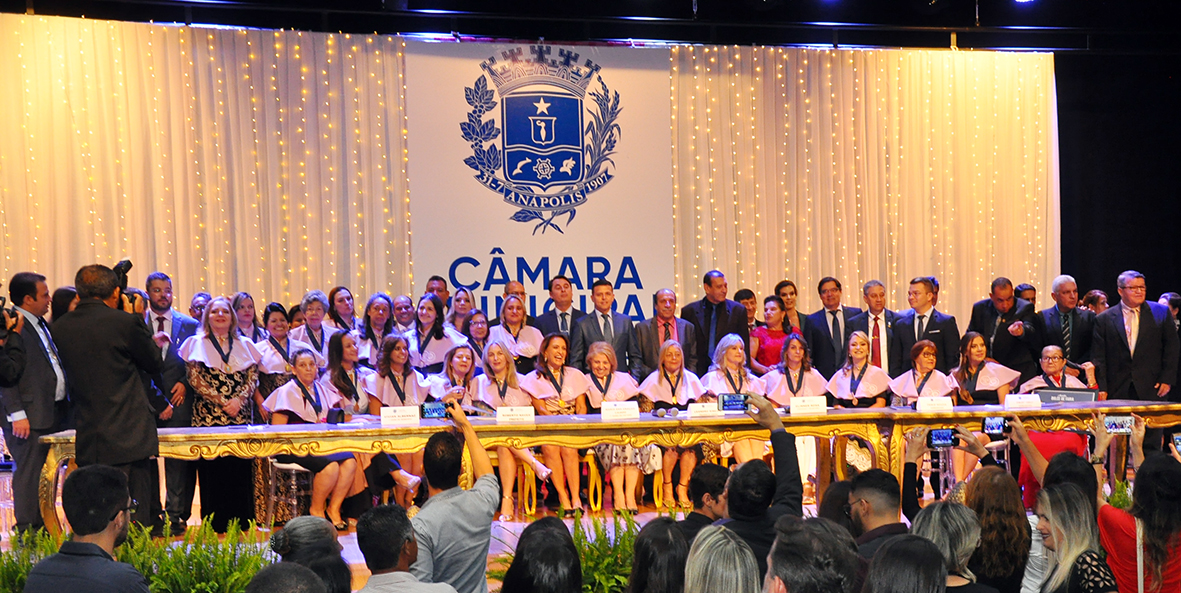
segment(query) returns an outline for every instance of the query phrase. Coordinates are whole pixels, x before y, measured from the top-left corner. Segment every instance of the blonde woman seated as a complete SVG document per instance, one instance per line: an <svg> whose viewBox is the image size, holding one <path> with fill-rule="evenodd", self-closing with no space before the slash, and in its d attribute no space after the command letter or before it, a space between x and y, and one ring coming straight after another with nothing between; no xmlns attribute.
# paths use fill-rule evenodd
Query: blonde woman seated
<svg viewBox="0 0 1181 593"><path fill-rule="evenodd" d="M684 410L690 402L711 400L696 374L684 368L684 354L680 343L673 338L662 343L659 355L660 367L647 376L639 388L639 392L651 401L656 408L672 408ZM687 448L671 447L664 450L662 464L663 488L663 500L666 507L672 507L675 500L679 500L682 506L691 506L688 491L689 478L701 455L701 446ZM674 498L672 482L673 473L679 462L680 476L677 489L678 499Z"/></svg>
<svg viewBox="0 0 1181 593"><path fill-rule="evenodd" d="M339 396L321 388L316 379L318 370L314 353L308 349L301 349L292 355L295 379L274 391L262 404L271 412L271 423L275 425L323 423L327 421L328 410L340 404ZM347 529L347 524L340 516L341 506L352 484L358 463L352 453L339 453L326 456L302 456L280 455L275 458L277 462L297 464L315 474L310 511L311 515L328 518L338 530Z"/></svg>
<svg viewBox="0 0 1181 593"><path fill-rule="evenodd" d="M567 364L569 342L567 337L561 334L551 334L542 341L539 366L525 377L521 388L531 395L534 408L539 415L585 414L587 410L587 393L590 387L590 382L583 373ZM553 445L542 445L542 451L546 466L553 470L553 482L558 493L564 516L572 518L575 514L575 504L581 508L579 462L578 449Z"/></svg>
<svg viewBox="0 0 1181 593"><path fill-rule="evenodd" d="M629 512L634 515L639 513L635 496L636 487L641 473L650 474L660 468L660 451L654 444L638 448L627 445L610 445L602 444L595 447L596 454L610 478L613 490L613 503L616 513ZM635 399L639 394L639 386L629 374L617 370L617 359L613 348L609 343L599 341L590 345L586 359L591 385L588 393L589 407L593 413L598 411L604 401L623 401Z"/></svg>
<svg viewBox="0 0 1181 593"><path fill-rule="evenodd" d="M1005 398L1020 377L1019 372L1004 366L987 357L987 347L983 336L976 332L967 332L960 341L960 362L951 372L952 379L956 382L957 388L955 393L957 405L1004 404ZM978 458L960 449L952 449L951 454L958 482L965 480L978 463ZM987 444L991 439L983 433L973 433L981 442Z"/></svg>
<svg viewBox="0 0 1181 593"><path fill-rule="evenodd" d="M425 378L416 370L410 367L408 343L405 337L393 333L384 339L376 372L368 375L362 381L362 388L368 396L369 414L380 415L380 407L420 406L429 396L429 388ZM423 474L423 451L395 454L397 464L403 472L394 473L395 482L400 488L394 494L397 503L406 508L411 507Z"/></svg>
<svg viewBox="0 0 1181 593"><path fill-rule="evenodd" d="M884 370L869 363L870 341L865 332L856 331L851 334L849 339L847 360L843 367L837 371L827 385L827 391L833 395L835 408L878 408L887 406L887 392L890 387L890 377Z"/></svg>
<svg viewBox="0 0 1181 593"><path fill-rule="evenodd" d="M338 332L329 337L327 369L319 380L322 389L326 390L335 398L339 400L339 407L344 411L347 418L355 414L365 414L369 412L368 395L360 386L374 371L359 365L359 351L354 334Z"/></svg>
<svg viewBox="0 0 1181 593"><path fill-rule="evenodd" d="M533 371L543 338L541 331L534 327L526 325L526 311L524 301L518 295L508 295L502 305L500 317L500 324L490 328L489 341L501 341L510 348L518 372L527 373Z"/></svg>
<svg viewBox="0 0 1181 593"><path fill-rule="evenodd" d="M502 341L489 342L484 351L483 374L475 378L473 398L495 410L503 406L532 406L530 395L521 389L525 377L516 371L510 347ZM543 482L550 477L551 470L535 458L528 449L518 449L501 446L496 448L502 492L501 508L499 518L502 522L509 521L514 517L515 509L513 494L517 472L517 460L529 465Z"/></svg>
<svg viewBox="0 0 1181 593"><path fill-rule="evenodd" d="M455 346L448 350L443 359L444 368L442 372L427 377L429 396L428 401L442 401L449 396L454 396L462 405L471 406L473 402L473 382L475 367L475 354L470 345L463 343Z"/></svg>
<svg viewBox="0 0 1181 593"><path fill-rule="evenodd" d="M888 386L903 406L915 403L919 397L941 397L953 395L957 388L955 381L935 368L937 357L937 348L933 341L921 340L914 345L911 350L912 369L893 379Z"/></svg>
<svg viewBox="0 0 1181 593"><path fill-rule="evenodd" d="M765 383L746 366L746 356L742 338L736 334L728 334L717 342L710 370L701 379L702 384L708 392L715 396L726 393L756 394L765 397L766 391ZM763 456L764 442L754 439L748 439L733 443L733 454L739 464Z"/></svg>

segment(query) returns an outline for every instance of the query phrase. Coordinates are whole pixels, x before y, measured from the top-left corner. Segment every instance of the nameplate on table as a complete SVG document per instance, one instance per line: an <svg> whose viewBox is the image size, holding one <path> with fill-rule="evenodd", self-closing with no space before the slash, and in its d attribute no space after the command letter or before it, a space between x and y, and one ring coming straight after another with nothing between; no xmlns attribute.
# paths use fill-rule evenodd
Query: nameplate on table
<svg viewBox="0 0 1181 593"><path fill-rule="evenodd" d="M711 402L707 403L688 403L688 411L690 418L694 419L705 418L717 418L724 417L724 412L720 411L716 402Z"/></svg>
<svg viewBox="0 0 1181 593"><path fill-rule="evenodd" d="M800 396L791 398L789 404L789 412L791 416L804 415L827 415L827 398L823 396Z"/></svg>
<svg viewBox="0 0 1181 593"><path fill-rule="evenodd" d="M953 411L954 405L951 397L919 397L916 401L916 411L923 413L941 413Z"/></svg>
<svg viewBox="0 0 1181 593"><path fill-rule="evenodd" d="M1043 403L1063 403L1086 402L1093 402L1097 400L1098 389L1085 388L1041 388L1034 391Z"/></svg>
<svg viewBox="0 0 1181 593"><path fill-rule="evenodd" d="M531 406L503 406L496 409L496 419L497 423L531 423L535 422L535 409Z"/></svg>
<svg viewBox="0 0 1181 593"><path fill-rule="evenodd" d="M1041 397L1037 394L1010 394L1005 398L1004 408L1007 410L1037 410L1043 408L1043 403Z"/></svg>
<svg viewBox="0 0 1181 593"><path fill-rule="evenodd" d="M639 420L639 411L638 402L634 401L603 401L601 409L601 420L605 422L613 421L632 420Z"/></svg>
<svg viewBox="0 0 1181 593"><path fill-rule="evenodd" d="M383 406L380 410L380 420L382 426L420 426L420 415L418 406Z"/></svg>

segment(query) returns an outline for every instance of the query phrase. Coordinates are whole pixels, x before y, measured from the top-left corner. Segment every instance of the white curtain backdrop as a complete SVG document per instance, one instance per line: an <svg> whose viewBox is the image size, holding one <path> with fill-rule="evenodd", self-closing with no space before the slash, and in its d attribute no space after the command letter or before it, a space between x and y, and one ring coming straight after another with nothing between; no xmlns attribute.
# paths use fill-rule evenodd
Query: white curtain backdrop
<svg viewBox="0 0 1181 593"><path fill-rule="evenodd" d="M984 297L993 278L1002 275L1039 287L1043 304L1060 263L1055 89L1052 54L894 50L847 50L722 46L686 46L673 49L671 78L676 269L680 302L701 297L701 276L716 267L727 274L731 293L744 286L766 296L780 279L789 278L799 284L801 312L818 310L817 280L832 275L844 283L844 303L861 305L861 283L878 278L886 285L890 308L905 308L909 278L934 274L941 282L939 308L957 316L963 329L973 301Z"/></svg>
<svg viewBox="0 0 1181 593"><path fill-rule="evenodd" d="M217 293L252 292L260 309L268 299L293 304L310 288L351 287L361 303L371 291L410 291L409 230L403 112L402 39L394 37L199 28L3 14L0 22L0 212L0 275L5 283L15 271L32 270L48 275L51 287L73 283L73 274L82 264L133 258L135 284L156 268L172 275L180 309L196 289Z"/></svg>
<svg viewBox="0 0 1181 593"><path fill-rule="evenodd" d="M306 289L348 285L359 300L376 290L405 294L412 287L404 103L403 44L399 37L201 28L0 14L0 281L23 269L47 274L51 286L68 285L80 264L133 258L137 282L155 268L173 275L178 301L201 289L223 294L246 289L261 301L295 302ZM800 311L819 308L814 284L826 274L842 279L847 304L860 302L860 284L875 277L886 284L892 307L904 308L908 278L936 274L942 283L940 308L962 318L998 274L1045 289L1059 266L1057 131L1052 55L1023 53L683 46L674 48L670 68L675 270L682 304L700 296L700 277L711 268L726 271L732 292L743 286L768 295L778 279L791 278L801 286Z"/></svg>

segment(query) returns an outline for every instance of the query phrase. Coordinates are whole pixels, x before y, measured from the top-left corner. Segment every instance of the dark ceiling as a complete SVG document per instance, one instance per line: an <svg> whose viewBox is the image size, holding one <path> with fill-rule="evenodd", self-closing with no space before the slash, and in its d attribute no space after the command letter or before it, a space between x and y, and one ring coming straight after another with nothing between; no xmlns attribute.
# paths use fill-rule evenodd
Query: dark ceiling
<svg viewBox="0 0 1181 593"><path fill-rule="evenodd" d="M135 21L174 22L363 33L442 34L464 38L639 43L655 40L693 43L794 45L801 44L902 47L950 47L954 33L958 48L1030 48L1107 53L1177 53L1181 43L1177 0L1028 0L793 0L605 0L590 2L519 0L510 2L443 0L0 0L0 11Z"/></svg>

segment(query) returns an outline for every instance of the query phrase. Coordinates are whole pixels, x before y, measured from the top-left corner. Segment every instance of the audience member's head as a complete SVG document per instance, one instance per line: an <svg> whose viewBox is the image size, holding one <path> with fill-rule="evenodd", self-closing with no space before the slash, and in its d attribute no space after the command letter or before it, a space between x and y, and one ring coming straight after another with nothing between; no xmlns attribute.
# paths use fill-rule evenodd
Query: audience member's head
<svg viewBox="0 0 1181 593"><path fill-rule="evenodd" d="M76 274L74 284L80 298L96 298L100 300L110 299L120 287L119 281L114 271L109 267L99 264L92 264L80 268Z"/></svg>
<svg viewBox="0 0 1181 593"><path fill-rule="evenodd" d="M407 571L417 558L418 548L412 525L403 508L395 504L377 506L368 510L358 519L356 532L358 547L365 558L368 569L374 574L378 574L396 571Z"/></svg>
<svg viewBox="0 0 1181 593"><path fill-rule="evenodd" d="M863 585L863 581L869 560L860 555L856 541L847 528L831 520L820 517L814 517L803 520L804 529L811 534L814 548L823 564L821 568L828 568L837 572L844 578L844 593L859 593Z"/></svg>
<svg viewBox="0 0 1181 593"><path fill-rule="evenodd" d="M947 571L942 553L931 540L915 535L900 535L889 540L878 549L871 562L862 593L943 593L946 587Z"/></svg>
<svg viewBox="0 0 1181 593"><path fill-rule="evenodd" d="M783 516L775 523L776 537L768 555L768 570L765 576L763 588L764 593L849 593L856 579L857 553L838 543L823 529L816 531L809 530L801 520L793 516ZM840 561L833 557L834 552L840 556Z"/></svg>
<svg viewBox="0 0 1181 593"><path fill-rule="evenodd" d="M77 469L67 477L62 490L62 507L75 536L93 536L110 530L114 535L114 547L126 540L130 515L130 498L127 479L124 473L117 469L104 465L92 465Z"/></svg>
<svg viewBox="0 0 1181 593"><path fill-rule="evenodd" d="M530 524L521 533L512 563L506 572L501 590L507 593L582 593L582 571L579 557L568 529L562 521L555 517L545 517Z"/></svg>
<svg viewBox="0 0 1181 593"><path fill-rule="evenodd" d="M326 588L327 593L351 593L351 571L347 563L343 558L338 550L328 542L319 542L303 549L300 554L292 554L294 560L284 560L283 563L293 563L305 566L318 576Z"/></svg>
<svg viewBox="0 0 1181 593"><path fill-rule="evenodd" d="M730 476L729 470L719 465L711 463L703 463L696 466L692 472L688 485L688 492L695 510L716 518L721 518L725 513L725 500L722 495L726 488L726 483Z"/></svg>
<svg viewBox="0 0 1181 593"><path fill-rule="evenodd" d="M1060 483L1046 486L1038 493L1037 504L1038 528L1045 546L1051 553L1043 591L1059 591L1067 584L1077 559L1083 552L1099 550L1099 533L1093 506L1095 492L1086 492L1073 483Z"/></svg>
<svg viewBox="0 0 1181 593"><path fill-rule="evenodd" d="M735 532L722 526L707 526L698 533L687 557L684 593L757 593L759 589L759 569L750 546Z"/></svg>
<svg viewBox="0 0 1181 593"><path fill-rule="evenodd" d="M1169 455L1150 455L1137 470L1134 484L1132 505L1129 512L1143 523L1148 579L1146 583L1147 590L1157 589L1162 581L1162 570L1170 558L1170 551L1181 536L1181 490L1181 463Z"/></svg>
<svg viewBox="0 0 1181 593"><path fill-rule="evenodd" d="M756 459L741 464L731 475L726 486L726 496L728 513L731 518L748 520L761 518L770 507L776 488L776 477L762 460Z"/></svg>
<svg viewBox="0 0 1181 593"><path fill-rule="evenodd" d="M949 575L957 575L974 582L976 578L968 568L968 563L981 538L981 527L975 512L960 503L940 501L928 505L915 518L912 524L911 533L925 538L933 542L943 555Z"/></svg>
<svg viewBox="0 0 1181 593"><path fill-rule="evenodd" d="M1071 451L1063 451L1054 455L1049 461L1045 470L1042 482L1042 487L1048 487L1061 484L1073 484L1079 487L1083 492L1092 493L1088 499L1092 520L1097 513L1095 492L1097 494L1099 488L1098 481L1093 465L1086 459Z"/></svg>
<svg viewBox="0 0 1181 593"><path fill-rule="evenodd" d="M848 501L849 513L855 536L884 525L899 522L901 509L900 492L901 488L896 476L886 471L874 468L861 473L852 480Z"/></svg>
<svg viewBox="0 0 1181 593"><path fill-rule="evenodd" d="M975 562L981 577L998 578L1012 574L1028 555L1031 544L1028 521L1018 485L1010 473L997 466L991 466L977 470L968 483L965 493L965 505L976 513L981 527L981 536Z"/></svg>
<svg viewBox="0 0 1181 593"><path fill-rule="evenodd" d="M849 503L849 495L852 489L852 480L841 480L830 484L826 490L817 509L817 516L831 521L845 528L851 534L855 531L850 516L846 511L846 507Z"/></svg>
<svg viewBox="0 0 1181 593"><path fill-rule="evenodd" d="M245 589L245 593L327 593L327 589L321 578L310 569L302 565L288 562L279 562L263 568L250 580Z"/></svg>
<svg viewBox="0 0 1181 593"><path fill-rule="evenodd" d="M286 561L292 560L292 554L300 554L303 549L323 542L329 542L340 551L340 545L337 539L337 531L331 522L324 518L307 515L293 518L286 523L282 529L276 531L271 535L270 542L271 549Z"/></svg>
<svg viewBox="0 0 1181 593"><path fill-rule="evenodd" d="M429 487L439 490L446 490L458 486L458 479L462 469L462 458L464 446L456 435L448 431L442 431L434 434L430 437L424 450L423 461L423 468Z"/></svg>
<svg viewBox="0 0 1181 593"><path fill-rule="evenodd" d="M634 555L628 589L628 593L682 593L684 587L685 569L688 546L681 530L673 519L668 517L658 517L647 524L641 529L634 543Z"/></svg>
<svg viewBox="0 0 1181 593"><path fill-rule="evenodd" d="M76 290L71 286L65 286L56 289L53 293L51 300L51 319L55 322L67 313L73 310L79 300Z"/></svg>

